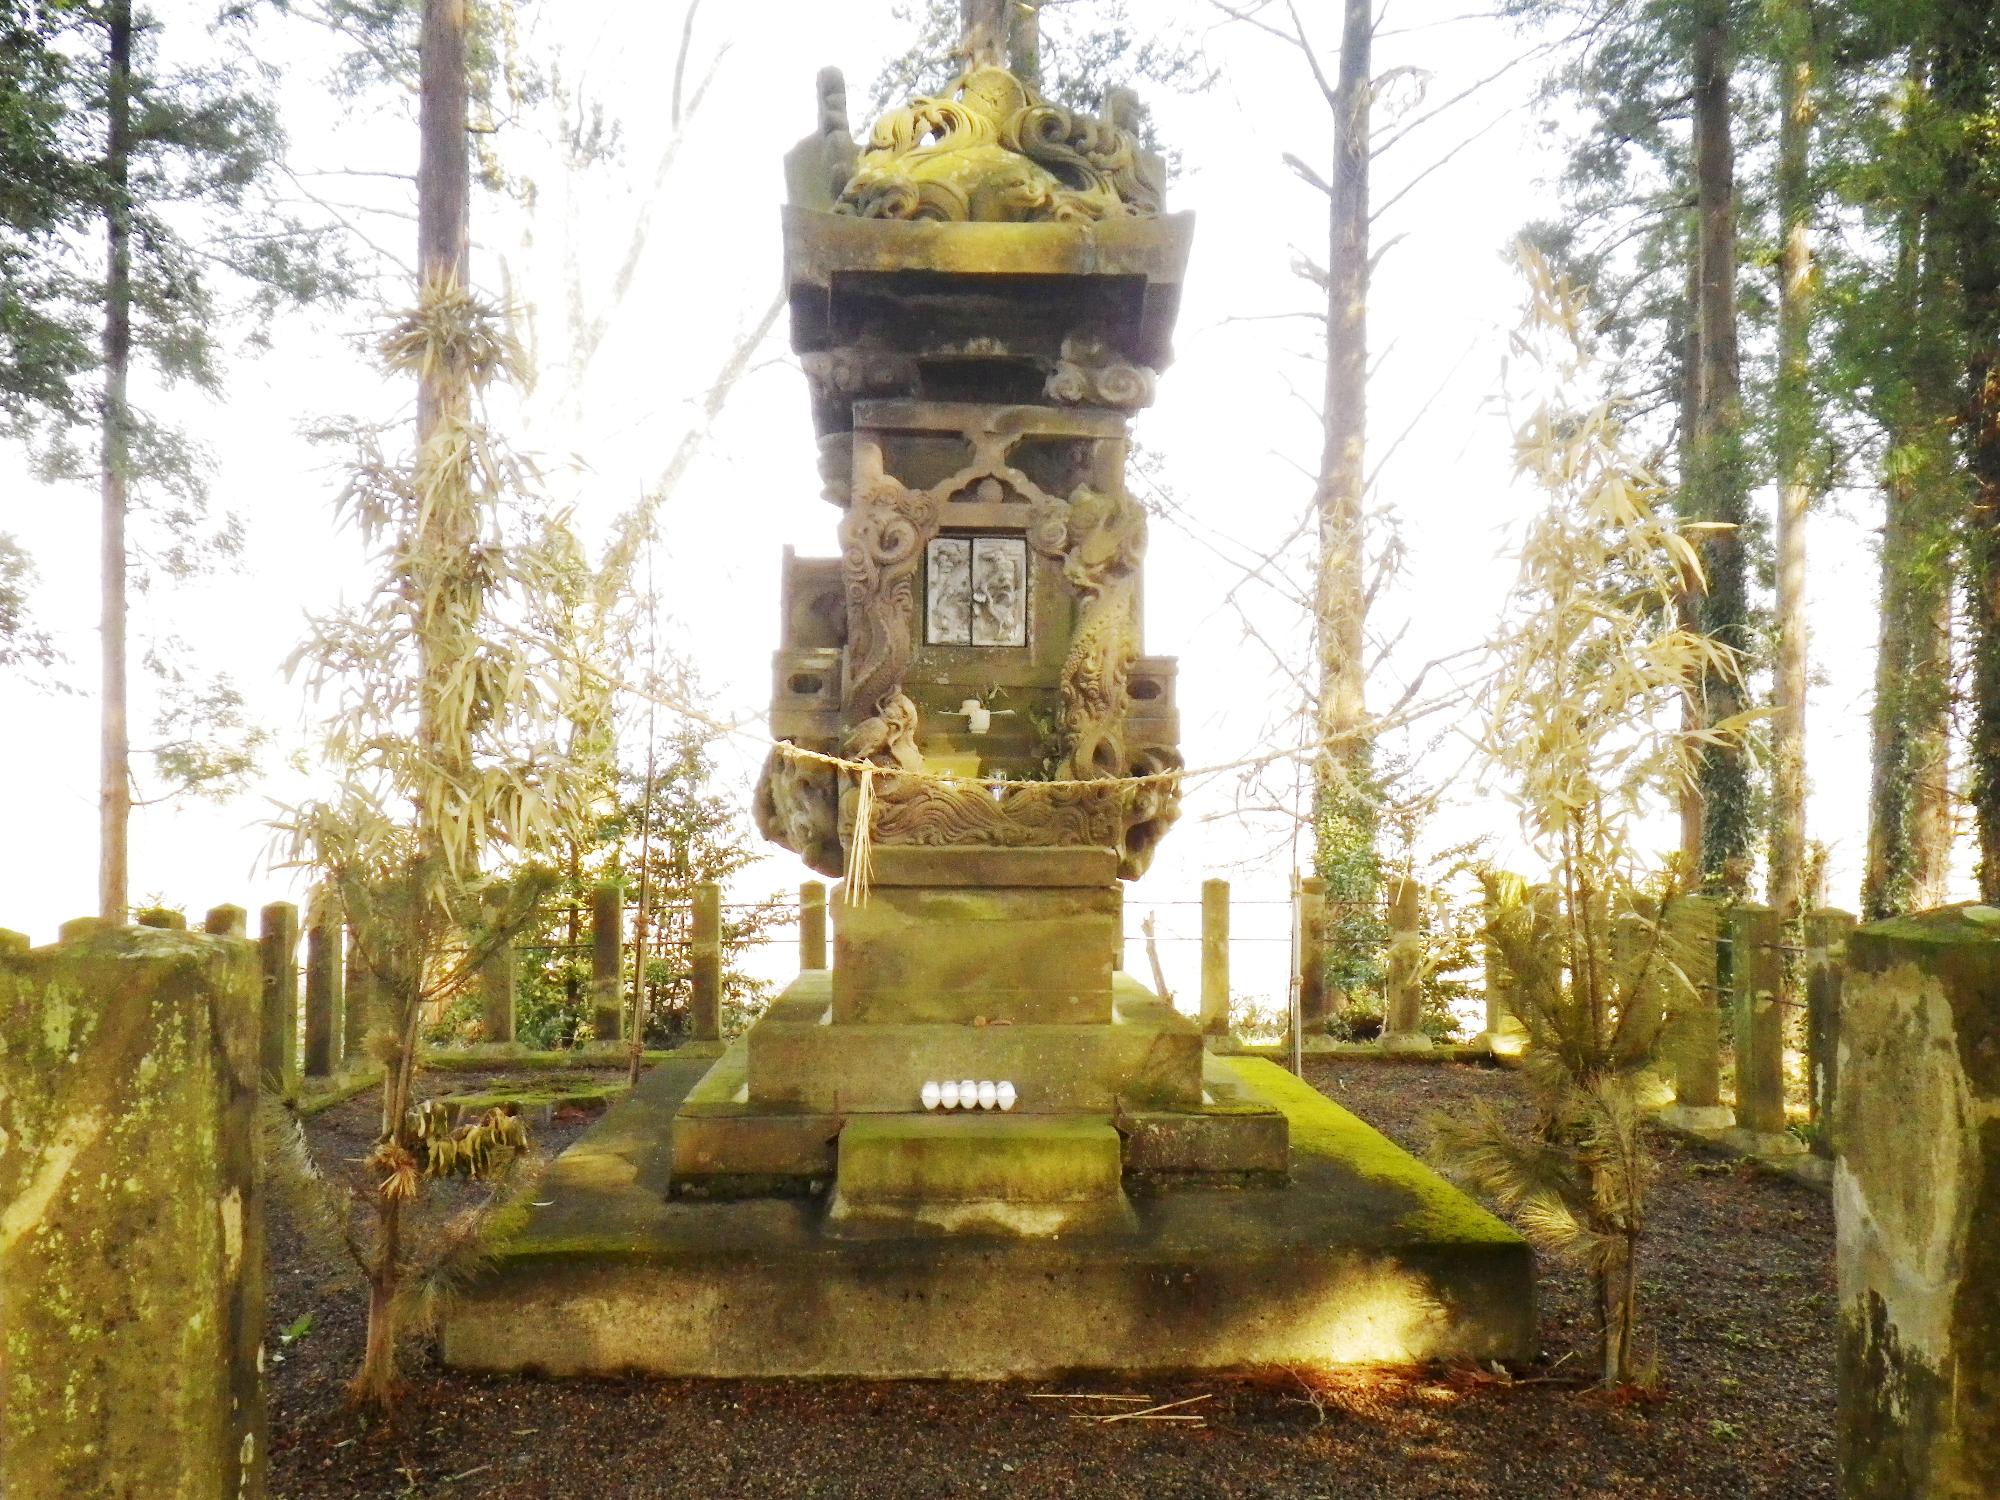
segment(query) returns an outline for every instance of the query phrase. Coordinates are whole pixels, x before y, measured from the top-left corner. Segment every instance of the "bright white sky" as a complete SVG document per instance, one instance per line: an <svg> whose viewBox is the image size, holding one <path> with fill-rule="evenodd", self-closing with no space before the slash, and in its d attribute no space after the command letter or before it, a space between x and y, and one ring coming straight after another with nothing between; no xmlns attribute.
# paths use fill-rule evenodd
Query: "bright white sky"
<svg viewBox="0 0 2000 1500"><path fill-rule="evenodd" d="M782 153L814 125L816 68L842 65L859 129L872 76L907 39L881 0L711 0L699 13L688 88L714 69L685 137L666 169L668 71L684 7L605 0L559 8L565 76L579 79L624 131L623 158L572 184L528 131L498 138L509 165L542 183L541 209L531 226L481 200L475 278L531 305L542 342L542 387L516 445L545 455L588 531L622 508L667 465L740 330L758 321L778 287ZM1330 157L1329 113L1295 52L1242 27L1212 27L1205 4L1150 2L1134 11L1201 28L1222 82L1204 96L1147 100L1185 165L1169 201L1199 223L1172 368L1139 428L1195 526L1155 523L1148 568L1147 649L1179 656L1185 752L1192 767L1249 755L1284 682L1224 600L1240 573L1217 558L1269 550L1309 506L1318 447L1316 325L1293 317L1317 296L1289 269L1297 250L1325 257L1325 201L1281 164L1287 150L1319 165ZM1527 105L1533 64L1479 94L1377 162L1377 203L1479 127L1498 122L1386 211L1375 228L1383 255L1372 295L1371 463L1409 554L1372 623L1393 648L1370 686L1375 704L1392 701L1419 666L1485 640L1515 571L1509 545L1536 498L1512 484L1500 363L1521 295L1504 251L1522 222L1552 212L1549 141ZM296 433L309 418L398 404L353 348L369 312L287 322L267 356L232 363L226 401L174 404L216 455L216 501L243 514L249 543L241 570L136 601L135 632L179 635L202 665L226 667L284 741L267 784L226 804L147 808L132 824L133 897L188 907L299 898L290 874L268 870L262 818L308 784L283 763L313 737L280 667L315 610L362 579L358 542L330 525L335 479ZM747 719L767 705L782 545L831 555L836 513L819 499L805 386L780 321L670 500L657 570L676 645L696 659L719 716ZM35 608L69 654L78 696L46 696L0 681L0 780L8 790L8 858L0 862L0 923L42 940L96 904L96 491L34 485L15 454L0 454L0 524L32 550L43 576ZM1873 652L1872 516L1866 500L1816 519L1812 543L1811 835L1831 845L1834 901L1853 904L1865 829L1866 717ZM1222 873L1246 903L1236 919L1238 990L1282 998L1289 854L1279 833L1233 819L1228 779L1200 786L1149 877L1127 895L1134 916L1157 906L1163 934L1193 935L1200 879ZM344 121L318 95L325 56L286 57L285 103L299 167L410 171L415 127L399 108ZM1429 23L1462 9L1444 0L1390 0L1376 65L1431 69L1430 99L1446 99L1524 45L1496 22ZM1504 855L1515 841L1513 810L1463 777L1421 842L1433 848L1489 832ZM1467 743L1447 721L1392 738L1435 780L1460 772ZM606 335L587 370L566 375L565 264ZM725 776L746 798L762 749L747 736L721 750ZM309 180L327 195L394 207L394 184ZM414 224L374 211L357 222L405 256ZM744 889L788 887L805 873L777 850ZM622 304L608 290L642 220L650 225ZM1292 615L1251 588L1254 616L1281 641ZM1169 980L1191 991L1195 947L1167 945ZM1333 20L1319 43L1331 67Z"/></svg>

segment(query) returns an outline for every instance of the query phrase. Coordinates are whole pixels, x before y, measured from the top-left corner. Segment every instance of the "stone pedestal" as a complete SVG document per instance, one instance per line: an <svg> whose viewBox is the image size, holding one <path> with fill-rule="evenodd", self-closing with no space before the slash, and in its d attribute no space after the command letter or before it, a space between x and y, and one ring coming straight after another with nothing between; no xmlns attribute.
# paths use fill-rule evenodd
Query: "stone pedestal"
<svg viewBox="0 0 2000 1500"><path fill-rule="evenodd" d="M1832 1119L1839 1311L1839 1448L1844 1494L1852 1500L1957 1500L2000 1495L2000 1177L2000 908L1960 906L1861 927L1848 940Z"/></svg>

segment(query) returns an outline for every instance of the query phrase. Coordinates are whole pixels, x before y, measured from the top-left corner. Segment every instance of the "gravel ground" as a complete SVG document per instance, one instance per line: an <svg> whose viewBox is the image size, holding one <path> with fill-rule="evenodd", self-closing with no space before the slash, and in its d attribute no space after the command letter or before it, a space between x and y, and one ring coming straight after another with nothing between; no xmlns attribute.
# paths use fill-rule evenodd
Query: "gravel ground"
<svg viewBox="0 0 2000 1500"><path fill-rule="evenodd" d="M1396 1497L1810 1500L1833 1497L1832 1226L1827 1202L1813 1191L1662 1142L1643 1294L1661 1365L1658 1390L1633 1400L1608 1397L1573 1378L1591 1364L1586 1282L1563 1266L1544 1267L1541 1362L1511 1377L1460 1369L1259 1380L1086 1381L1066 1389L1192 1402L1205 1424L1086 1423L1075 1413L1112 1404L1038 1399L1053 1386L856 1382L543 1381L456 1376L416 1349L407 1358L408 1392L392 1422L367 1421L344 1408L340 1392L363 1340L358 1284L329 1265L311 1266L297 1231L277 1214L271 1227L273 1495L288 1500L389 1496L500 1500L635 1497L1059 1497ZM1340 1062L1310 1066L1312 1082L1403 1144L1422 1150L1428 1116L1478 1098L1513 1100L1514 1076L1485 1068ZM313 1145L331 1167L366 1150L373 1106L366 1095L312 1121ZM536 1141L556 1151L589 1121L558 1117ZM311 1331L279 1351L276 1332L310 1310Z"/></svg>

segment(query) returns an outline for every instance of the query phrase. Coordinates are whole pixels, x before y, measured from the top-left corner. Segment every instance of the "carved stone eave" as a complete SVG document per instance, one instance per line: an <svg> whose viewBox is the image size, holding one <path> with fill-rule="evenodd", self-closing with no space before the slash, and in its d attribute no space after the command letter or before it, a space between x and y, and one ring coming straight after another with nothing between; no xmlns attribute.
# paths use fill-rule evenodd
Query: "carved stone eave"
<svg viewBox="0 0 2000 1500"><path fill-rule="evenodd" d="M782 210L788 284L795 290L810 286L824 293L838 274L926 271L950 274L1144 278L1150 286L1178 290L1185 276L1196 216L1187 211L1145 219L1121 219L1087 223L948 222L864 219L791 203Z"/></svg>

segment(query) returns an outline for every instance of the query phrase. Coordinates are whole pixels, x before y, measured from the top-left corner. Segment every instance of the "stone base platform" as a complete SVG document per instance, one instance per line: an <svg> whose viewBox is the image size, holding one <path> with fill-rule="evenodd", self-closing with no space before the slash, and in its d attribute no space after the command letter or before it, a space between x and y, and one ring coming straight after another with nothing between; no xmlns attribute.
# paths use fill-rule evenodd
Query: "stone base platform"
<svg viewBox="0 0 2000 1500"><path fill-rule="evenodd" d="M1289 1136L1289 1186L1163 1187L1126 1165L1129 1214L1073 1233L845 1233L821 1194L717 1201L670 1196L675 1111L702 1075L687 1062L662 1064L557 1161L532 1207L495 1242L492 1269L447 1316L441 1339L445 1361L458 1368L567 1375L641 1372L666 1376L1047 1377L1070 1371L1294 1368L1452 1359L1525 1361L1535 1350L1533 1258L1521 1238L1376 1132L1268 1061L1213 1059L1246 1095L1285 1115Z"/></svg>

